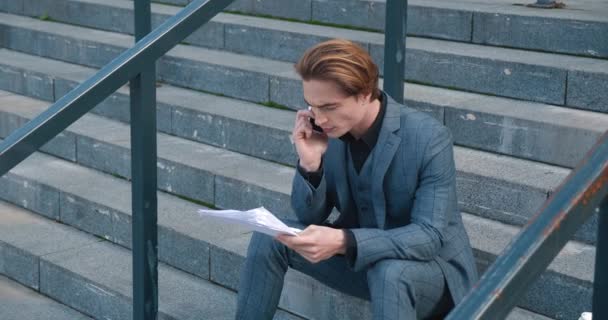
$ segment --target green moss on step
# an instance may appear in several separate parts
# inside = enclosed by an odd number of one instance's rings
[[[292,109],[284,105],[282,105],[272,101],[267,101],[269,102],[260,103],[263,105],[272,108],[283,110],[288,110],[293,111]]]
[[[174,194],[172,195],[174,195],[181,199],[198,205],[206,207],[212,209],[218,209],[214,204],[208,203],[198,200],[187,197],[182,195]]]
[[[245,13],[240,11],[232,10],[224,11],[224,12],[232,14],[272,19],[290,22],[307,23],[307,24],[323,26],[339,28],[353,30],[371,32],[377,33],[381,33],[380,30],[349,25],[329,23],[316,20],[301,20],[292,18],[288,18],[280,17],[264,14],[259,14]]]

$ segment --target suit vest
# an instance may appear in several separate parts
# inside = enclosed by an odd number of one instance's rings
[[[358,222],[360,227],[365,228],[377,228],[377,224],[373,208],[371,194],[372,170],[373,156],[374,152],[372,150],[361,168],[359,173],[356,171],[351,152],[350,145],[347,144],[347,167],[350,190],[356,205]]]

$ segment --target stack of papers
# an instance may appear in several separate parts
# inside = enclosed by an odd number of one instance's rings
[[[300,229],[292,228],[286,225],[264,207],[260,207],[246,211],[230,210],[221,210],[199,209],[198,212],[202,217],[211,218],[228,223],[240,225],[245,227],[250,230],[264,233],[274,237],[280,234],[286,234],[296,236],[301,231]]]

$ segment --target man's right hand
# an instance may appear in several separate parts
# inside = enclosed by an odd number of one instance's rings
[[[314,116],[310,110],[301,110],[297,112],[295,124],[292,134],[292,138],[294,142],[300,161],[300,166],[305,170],[309,172],[317,171],[321,164],[321,159],[328,146],[328,137],[326,134],[322,133],[313,132],[312,126],[309,121],[309,118]]]

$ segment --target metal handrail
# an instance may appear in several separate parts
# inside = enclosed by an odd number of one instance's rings
[[[608,130],[598,141],[557,190],[483,275],[479,282],[456,308],[448,316],[447,320],[476,319],[504,319],[519,300],[522,294],[547,267],[585,221],[596,212],[600,215],[598,232],[594,288],[593,319],[608,319],[608,308],[605,303],[608,293],[608,211]]]

